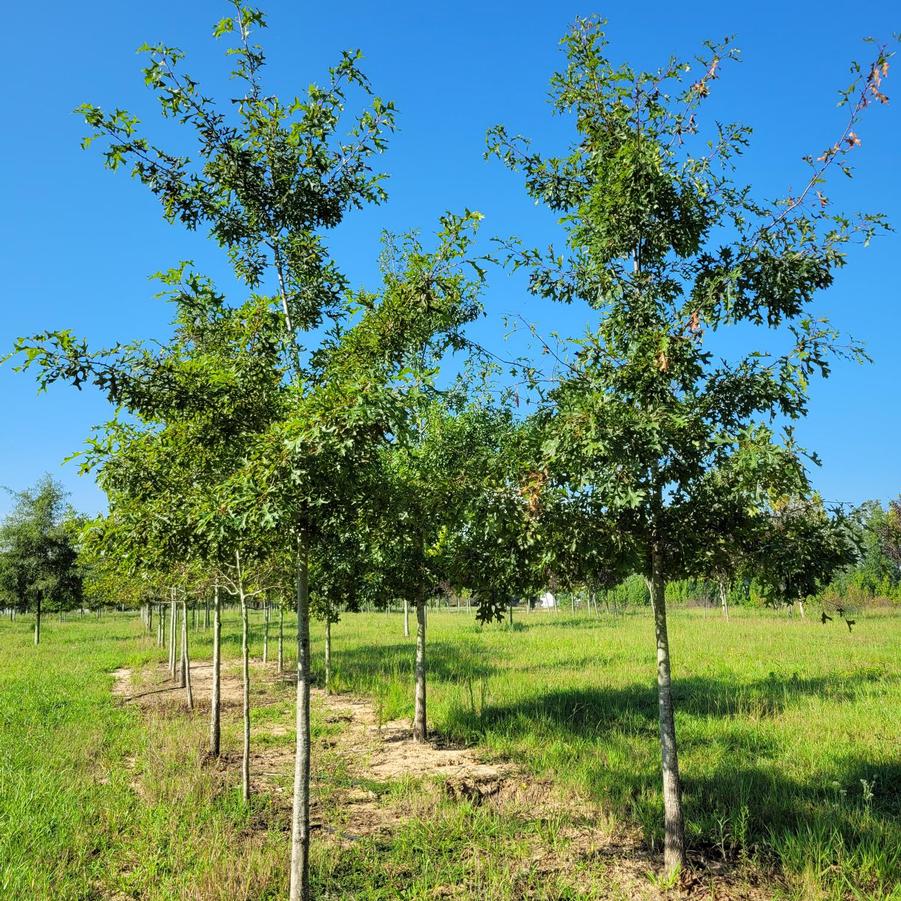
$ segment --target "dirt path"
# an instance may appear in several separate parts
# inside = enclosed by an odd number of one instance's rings
[[[180,687],[177,681],[170,680],[168,668],[164,663],[158,666],[135,671],[129,668],[116,669],[112,674],[115,678],[113,693],[127,702],[134,703],[145,709],[163,707],[186,707],[185,689]],[[190,668],[192,688],[195,705],[209,709],[212,689],[212,663],[192,663]],[[231,667],[223,667],[220,683],[221,701],[223,708],[240,706],[242,699],[242,684],[239,676],[231,671]]]
[[[311,826],[327,840],[348,844],[367,838],[384,841],[408,820],[434,818],[446,799],[487,807],[499,815],[516,817],[525,824],[552,823],[563,843],[552,849],[540,842],[528,864],[531,872],[549,877],[592,862],[601,863],[619,897],[638,899],[680,898],[763,901],[769,894],[734,877],[728,868],[695,855],[677,891],[662,892],[648,879],[660,862],[644,847],[637,832],[614,824],[597,803],[532,774],[514,762],[492,760],[475,748],[453,746],[438,738],[426,743],[413,742],[409,721],[397,720],[380,724],[375,705],[367,698],[350,695],[327,695],[316,688],[312,692],[313,712],[327,727],[314,748],[314,776]],[[270,796],[276,812],[253,828],[287,828],[294,749],[292,714],[253,725],[251,773],[253,791]],[[126,668],[115,670],[113,692],[126,703],[139,705],[148,714],[177,715],[186,709],[185,692],[169,679],[168,669],[163,665],[133,672]],[[253,705],[283,704],[292,697],[272,666],[254,662],[251,671]],[[242,686],[238,668],[230,664],[222,670],[223,719],[240,717]],[[211,665],[197,662],[190,667],[196,714],[207,717],[211,693]],[[240,765],[240,754],[229,749],[213,765],[223,779],[233,779]]]

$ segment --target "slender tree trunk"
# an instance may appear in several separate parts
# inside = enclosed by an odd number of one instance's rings
[[[41,630],[41,600],[38,596],[36,603],[36,609],[34,629],[34,645],[36,646],[40,644]]]
[[[279,623],[277,649],[277,657],[278,673],[281,675],[284,669],[284,609],[281,603],[279,606]]]
[[[221,612],[218,583],[214,588],[213,615],[213,647],[211,695],[210,744],[210,754],[216,757],[220,755],[221,726],[221,709],[220,686],[221,660]]]
[[[659,550],[656,543],[652,550],[652,569],[649,584],[654,617],[657,652],[657,675],[659,730],[661,749],[665,819],[664,863],[667,874],[672,874],[685,863],[684,827],[671,682],[671,670],[667,626],[664,579],[662,574]]]
[[[183,622],[182,631],[182,658],[183,662],[182,675],[184,686],[186,690],[186,698],[189,710],[193,710],[193,696],[191,683],[190,662],[187,622],[187,606],[186,599],[182,600],[182,618]]]
[[[799,600],[798,603],[799,606],[799,610],[801,618],[805,618],[805,615],[804,604],[802,600]]]
[[[164,647],[164,615],[165,607],[161,604],[157,604],[157,647]]]
[[[267,599],[264,603],[263,644],[263,653],[262,662],[267,665],[268,662],[268,655],[270,612],[268,600]]]
[[[147,629],[148,633],[152,633],[153,629],[153,603],[148,602],[146,607],[147,611]]]
[[[176,675],[176,640],[178,614],[174,594],[170,593],[170,607],[169,648],[169,666],[170,678],[175,679]]]
[[[297,628],[297,683],[296,742],[293,807],[292,812],[292,837],[290,901],[309,901],[309,859],[310,843],[309,820],[310,756],[310,696],[309,579],[307,551],[305,547],[299,547],[296,593]]]
[[[327,612],[325,623],[325,672],[324,685],[326,694],[330,694],[331,682],[331,621],[330,616]]]
[[[721,579],[719,582],[719,590],[723,617],[728,620],[729,619],[728,596],[728,591],[726,581]]]
[[[409,637],[410,632],[409,625],[409,603],[407,598],[405,596],[403,603],[403,619],[404,637]]]
[[[185,652],[186,644],[185,637],[187,633],[187,609],[186,602],[184,599],[179,609],[181,633],[177,640],[179,647],[178,676],[180,688],[185,688],[187,679],[186,664],[186,656]]]
[[[249,801],[250,795],[250,682],[249,659],[249,617],[247,600],[244,592],[243,579],[240,568],[240,557],[236,554],[238,562],[238,586],[241,608],[242,632],[242,670],[243,692],[242,698],[243,732],[242,779],[242,796],[245,802]]]
[[[416,639],[415,670],[415,701],[413,731],[413,738],[417,741],[426,741],[428,736],[427,723],[426,682],[426,611],[424,598],[418,597],[416,603],[417,632]]]

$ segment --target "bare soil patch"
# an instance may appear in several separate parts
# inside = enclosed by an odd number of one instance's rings
[[[348,845],[365,838],[386,839],[407,821],[435,816],[444,797],[518,817],[526,823],[553,822],[563,843],[555,848],[538,841],[530,858],[522,862],[522,885],[574,872],[604,873],[612,898],[649,899],[709,899],[713,901],[763,901],[772,895],[724,863],[693,854],[679,884],[666,891],[652,880],[660,872],[659,855],[649,853],[636,831],[613,824],[598,803],[529,773],[514,762],[489,759],[475,748],[455,746],[438,736],[427,742],[414,742],[410,723],[404,719],[380,723],[373,701],[353,695],[328,695],[316,688],[312,692],[313,708],[326,724],[338,727],[319,740],[318,754],[314,751],[314,792],[310,823],[326,840]],[[290,783],[294,757],[293,720],[285,717],[254,726],[251,738],[251,790],[268,795],[273,802],[248,831],[249,841],[266,829],[288,829],[291,796]],[[139,705],[149,716],[188,712],[184,689],[170,679],[166,665],[136,671],[116,669],[113,692],[125,702]],[[223,702],[223,719],[240,717],[242,686],[239,667],[223,665],[220,689]],[[272,702],[272,690],[285,681],[271,666],[252,663],[252,707]],[[195,709],[210,711],[212,665],[197,662],[190,667]],[[239,751],[229,750],[207,763],[223,781],[235,778],[242,762]],[[327,788],[324,770],[345,771],[347,787]],[[456,885],[437,897],[466,899],[465,888]],[[586,896],[596,897],[597,883],[585,884]],[[398,782],[405,786],[403,791],[387,790]]]
[[[112,693],[122,698],[124,702],[135,703],[144,709],[173,707],[187,707],[186,689],[180,686],[178,680],[172,680],[165,663],[155,667],[149,667],[136,671],[126,668],[117,669],[113,673],[115,680]],[[195,706],[210,707],[212,691],[212,665],[208,663],[192,663],[190,668],[192,692]],[[223,666],[220,681],[221,704],[223,709],[240,707],[243,695],[241,679],[232,666]],[[251,683],[252,689],[254,681],[252,676]]]

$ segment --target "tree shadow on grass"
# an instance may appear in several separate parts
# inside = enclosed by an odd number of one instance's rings
[[[851,677],[806,679],[774,676],[744,684],[724,679],[688,677],[673,683],[679,728],[687,831],[690,847],[710,859],[755,855],[782,866],[789,874],[810,870],[821,885],[844,885],[873,898],[901,880],[901,761],[894,759],[869,760],[853,753],[853,736],[846,751],[799,777],[794,766],[787,772],[777,730],[765,728],[765,722],[806,696],[827,696],[832,700],[853,702],[861,685],[880,677],[863,672]],[[657,729],[656,686],[635,684],[620,688],[552,690],[509,704],[488,704],[480,715],[463,707],[450,710],[448,732],[504,747],[521,748],[535,768],[566,774],[622,819],[639,825],[649,846],[658,850],[662,843],[663,811]]]
[[[773,767],[735,761],[698,774],[687,772],[684,779],[686,812],[690,844],[710,858],[752,856],[771,862],[790,877],[803,878],[844,897],[888,898],[901,884],[901,760],[872,761],[856,755],[843,755],[819,770],[797,779]],[[643,815],[658,818],[645,830],[656,847],[662,843],[662,804],[647,805]]]
[[[774,673],[749,683],[727,678],[692,676],[678,678],[673,684],[683,758],[683,781],[688,838],[693,851],[711,859],[756,855],[794,875],[808,869],[820,885],[839,885],[870,897],[880,897],[901,879],[901,760],[869,760],[854,754],[852,735],[845,750],[807,773],[787,764],[778,729],[765,724],[808,697],[828,698],[832,702],[853,703],[868,684],[891,681],[875,670],[848,675],[807,678]],[[491,701],[490,690],[482,704],[455,704],[447,710],[442,725],[448,737],[505,747],[541,772],[553,771],[584,787],[597,801],[624,820],[639,825],[649,845],[658,850],[662,841],[663,810],[660,783],[656,688],[651,682],[612,687],[542,690],[541,672],[515,671],[533,689],[531,696],[507,703]],[[384,683],[412,683],[414,647],[410,640],[377,647],[336,648],[335,663],[349,687],[370,691]],[[428,647],[429,678],[435,683],[470,685],[498,674],[498,660],[475,646],[434,640]]]
[[[408,674],[413,679],[415,647],[410,640],[387,645],[371,646],[358,646],[350,648],[335,647],[333,662],[348,685],[370,685],[381,677],[391,678],[398,675]],[[435,681],[457,683],[462,681],[486,679],[497,672],[497,667],[491,663],[481,648],[438,640],[428,642],[426,655],[428,678]]]

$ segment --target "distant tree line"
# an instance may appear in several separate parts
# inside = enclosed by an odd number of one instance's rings
[[[848,534],[851,561],[817,586],[815,591],[801,599],[831,607],[842,605],[852,608],[885,601],[901,604],[901,496],[884,506],[879,500],[866,501],[854,510],[843,522]],[[727,606],[778,607],[798,599],[784,596],[766,584],[765,575],[759,570],[752,567],[729,580],[726,589]],[[713,578],[685,578],[668,583],[666,591],[667,601],[675,604],[698,605],[719,605],[722,599],[719,586]],[[648,606],[649,600],[645,581],[639,576],[632,575],[614,586],[599,593],[597,599],[601,607],[615,612],[630,607]]]

